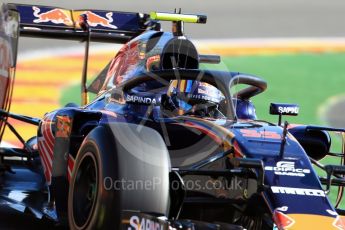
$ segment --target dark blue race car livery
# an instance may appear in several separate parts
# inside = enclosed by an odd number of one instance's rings
[[[298,115],[299,107],[293,104],[271,103],[270,113],[279,116],[278,125],[258,119],[251,98],[265,91],[268,84],[259,77],[243,73],[212,70],[201,68],[201,63],[220,63],[220,56],[199,54],[195,46],[183,33],[183,23],[206,23],[207,16],[176,13],[155,13],[147,14],[126,12],[93,10],[72,10],[35,5],[3,4],[1,13],[0,44],[8,54],[3,69],[0,84],[5,89],[1,93],[1,132],[8,126],[24,144],[23,148],[1,147],[0,199],[19,211],[32,213],[36,218],[46,218],[55,223],[66,225],[71,229],[290,229],[345,229],[344,210],[340,209],[345,181],[344,153],[330,153],[331,139],[329,132],[345,133],[343,129],[305,125],[291,125],[281,120],[284,115]],[[69,104],[58,110],[46,113],[42,119],[13,114],[9,111],[16,59],[18,36],[78,40],[86,44],[81,96],[83,105]],[[92,82],[90,86],[86,87],[89,43],[94,41],[124,44],[109,63]],[[20,120],[38,126],[37,135],[25,142],[7,120],[9,118]],[[326,156],[341,157],[341,165],[323,165],[318,161]],[[159,21],[172,21],[172,32],[162,32]],[[329,193],[338,190],[336,201],[331,203]],[[10,196],[14,192],[25,194],[24,200]],[[87,92],[96,94],[95,100],[88,101]],[[319,176],[314,167],[319,167],[326,177]],[[24,177],[27,186],[18,186]]]

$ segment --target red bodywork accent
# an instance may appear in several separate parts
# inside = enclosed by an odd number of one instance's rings
[[[276,139],[281,139],[281,135],[278,133],[271,131],[260,131],[248,129],[241,129],[240,132],[242,133],[243,137],[258,138]]]
[[[103,84],[102,89],[104,90],[106,89],[108,85],[117,85],[130,78],[131,77],[129,73],[136,68],[138,63],[139,57],[139,43],[137,42],[133,42],[128,44],[128,43],[123,46],[111,62],[110,66],[107,73],[106,78]]]
[[[273,217],[276,224],[279,230],[280,229],[286,229],[292,226],[295,222],[292,218],[285,214],[279,211],[274,211]]]
[[[223,140],[216,135],[218,134],[216,134],[210,130],[207,129],[194,123],[186,121],[183,125],[185,126],[192,127],[200,131],[208,136],[213,139],[216,143],[221,144],[223,143]]]
[[[244,156],[242,153],[242,152],[238,143],[235,139],[233,143],[234,151],[234,157],[243,158]]]
[[[55,140],[54,137],[52,130],[52,120],[55,114],[48,114],[44,119],[41,126],[41,131],[42,135],[43,136],[38,139],[38,147],[42,164],[44,168],[44,172],[45,178],[48,184],[50,184],[51,183],[53,155],[54,149]]]
[[[67,177],[68,175],[68,180],[69,182],[72,176],[73,168],[74,168],[75,160],[72,155],[69,154],[68,161],[68,172]]]

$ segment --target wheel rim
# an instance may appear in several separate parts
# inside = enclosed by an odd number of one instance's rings
[[[97,196],[98,184],[98,177],[97,173],[98,169],[95,157],[91,152],[85,153],[77,170],[74,182],[73,197],[73,218],[76,225],[81,229],[85,227],[89,222],[92,216]]]

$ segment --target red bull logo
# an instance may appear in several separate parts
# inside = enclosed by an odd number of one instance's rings
[[[114,22],[113,21],[113,13],[111,12],[107,13],[105,17],[100,16],[90,11],[87,11],[82,13],[87,15],[88,24],[92,27],[102,26],[105,27],[113,29],[117,29],[117,26],[116,26],[110,23]]]
[[[36,18],[36,19],[32,21],[35,23],[39,23],[50,22],[56,24],[62,24],[69,25],[73,25],[73,22],[71,18],[65,10],[59,9],[53,9],[46,12],[42,12],[41,14],[41,9],[37,7],[33,6],[32,8],[33,10],[33,14]]]

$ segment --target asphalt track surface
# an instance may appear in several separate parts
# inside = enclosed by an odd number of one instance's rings
[[[36,219],[30,215],[26,214],[22,214],[10,208],[3,207],[5,208],[1,208],[0,215],[0,229],[3,230],[50,230],[48,229],[57,230],[67,230],[68,228],[54,226],[52,223],[48,223],[47,221],[44,221]]]
[[[65,0],[51,1],[33,0],[35,1],[17,1],[15,2],[28,4],[32,3],[46,5],[52,5],[75,9],[86,8],[108,9],[128,11],[139,11],[143,12],[158,11],[171,12],[175,8],[181,7],[184,13],[203,13],[208,15],[208,23],[205,25],[186,25],[186,33],[193,38],[261,38],[284,37],[345,37],[345,1],[341,0],[323,1],[325,0],[291,0],[287,1],[267,0],[215,0],[211,1],[189,0],[160,1],[156,0],[146,0],[142,1],[122,0],[111,1],[95,0],[70,1]],[[0,229],[51,229],[51,225],[38,221],[28,216],[24,216],[14,211],[7,208],[0,207]],[[75,46],[77,42],[46,41],[24,38],[20,40],[20,52],[28,52],[39,49],[50,48],[54,46],[58,47]],[[169,23],[164,27],[169,30]]]

